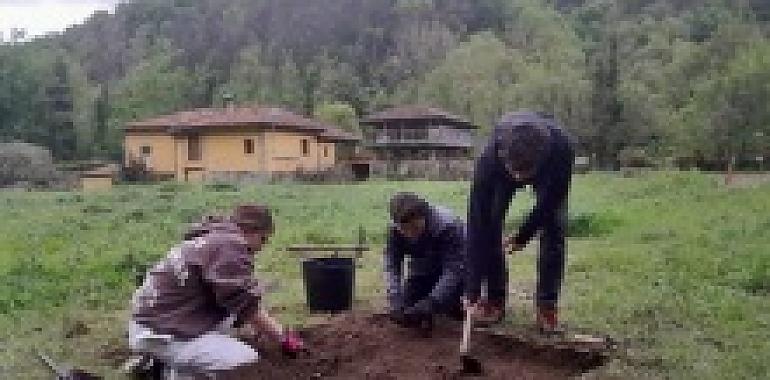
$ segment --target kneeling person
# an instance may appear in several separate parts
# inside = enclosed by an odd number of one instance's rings
[[[149,271],[143,285],[134,293],[132,315],[129,324],[129,344],[133,351],[154,357],[164,364],[167,375],[176,378],[210,376],[256,362],[259,354],[248,345],[226,333],[236,321],[252,323],[256,329],[281,342],[284,353],[297,353],[302,347],[302,342],[296,334],[287,331],[260,306],[262,294],[258,283],[252,276],[254,255],[261,250],[274,231],[270,210],[261,205],[243,205],[236,208],[231,218],[209,217],[186,234],[184,242],[172,248],[165,258]]]
[[[389,227],[387,245],[384,255],[384,268],[390,314],[399,322],[409,324],[419,323],[427,318],[432,321],[432,316],[437,312],[461,319],[463,309],[461,304],[464,252],[465,246],[465,224],[446,208],[431,206],[424,199],[413,193],[398,193],[390,200],[390,214],[392,222]],[[410,257],[408,275],[404,284],[402,276],[404,257]]]

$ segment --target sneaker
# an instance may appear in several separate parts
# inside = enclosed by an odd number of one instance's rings
[[[541,333],[549,335],[561,333],[558,323],[558,314],[556,308],[552,307],[547,307],[541,306],[537,308],[536,324],[538,328]]]
[[[139,354],[130,357],[123,365],[123,371],[130,379],[145,379],[150,380],[163,379],[164,365],[161,361],[148,354]]]

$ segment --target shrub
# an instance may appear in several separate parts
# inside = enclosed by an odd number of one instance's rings
[[[150,180],[151,173],[150,172],[142,160],[136,157],[130,156],[126,165],[122,167],[122,171],[121,176],[123,181],[130,182],[146,182]]]
[[[622,167],[639,168],[648,167],[652,167],[653,165],[652,159],[648,156],[644,149],[638,148],[626,148],[619,152],[618,157],[619,162]]]
[[[15,142],[11,143],[0,143],[0,187],[17,186],[23,184],[37,187],[50,186],[61,177],[54,165],[50,151],[43,147],[26,143]]]
[[[204,187],[207,191],[218,192],[235,192],[239,191],[239,187],[235,184],[226,182],[215,182],[204,185]]]

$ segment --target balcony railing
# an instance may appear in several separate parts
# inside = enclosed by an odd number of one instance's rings
[[[370,144],[377,145],[404,145],[415,144],[436,145],[465,146],[469,147],[472,146],[472,137],[469,135],[460,135],[448,136],[444,135],[436,136],[429,136],[425,138],[396,137],[385,135],[378,135],[374,137],[374,141],[369,141]]]

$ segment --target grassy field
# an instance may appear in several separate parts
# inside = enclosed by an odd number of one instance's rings
[[[383,242],[388,196],[401,189],[424,193],[429,200],[449,206],[464,215],[469,184],[462,182],[370,182],[351,186],[271,185],[246,187],[173,185],[119,187],[105,194],[0,192],[0,327],[0,379],[51,378],[32,355],[36,347],[56,357],[120,379],[105,353],[122,345],[127,303],[134,286],[134,275],[162,255],[179,237],[184,224],[204,212],[223,210],[240,201],[265,202],[275,208],[277,232],[266,251],[260,255],[256,269],[259,277],[279,281],[279,288],[268,301],[286,323],[299,324],[307,321],[299,260],[282,251],[282,247],[298,243],[354,242],[361,224],[375,249],[359,261],[356,293],[357,307],[379,307],[382,302],[380,249]],[[617,357],[595,374],[600,377],[644,377],[708,379],[763,378],[770,372],[770,188],[767,184],[739,189],[726,189],[716,177],[694,173],[651,173],[638,178],[622,178],[611,173],[576,176],[571,197],[571,223],[567,273],[563,295],[563,320],[570,325],[610,334],[621,343]],[[523,253],[509,260],[513,309],[508,323],[528,323],[532,307],[525,296],[533,288],[536,244],[532,244]],[[526,193],[513,204],[508,223],[513,227],[531,204],[531,196]]]

